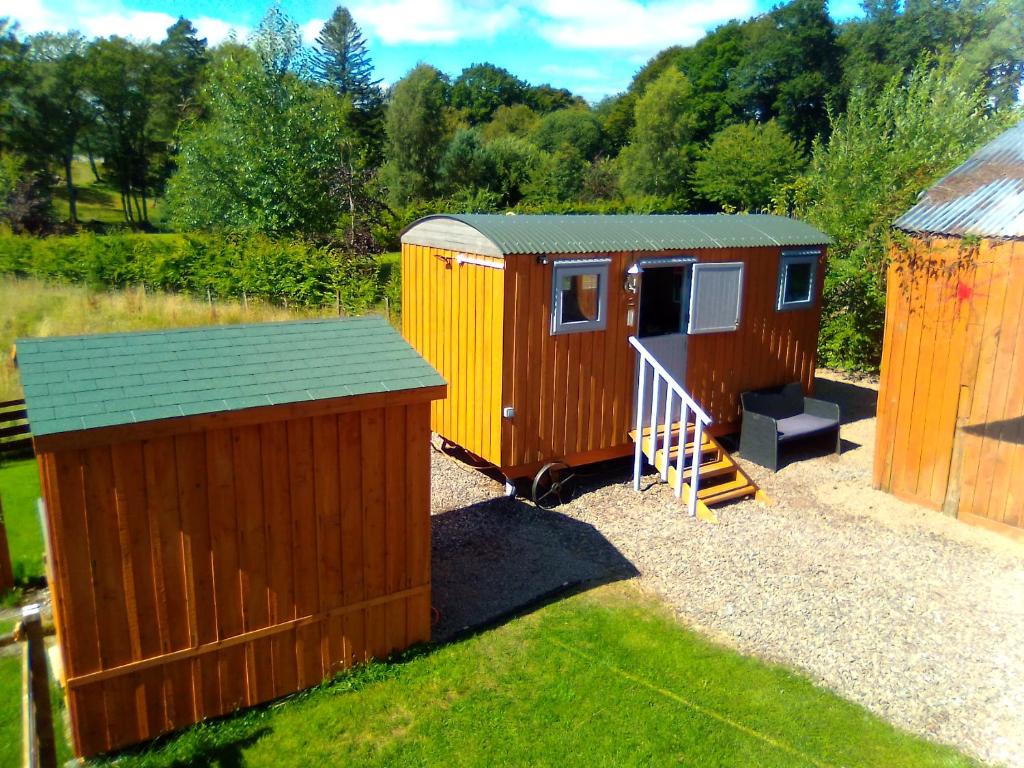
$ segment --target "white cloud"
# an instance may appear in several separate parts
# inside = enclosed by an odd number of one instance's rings
[[[159,41],[164,39],[167,28],[177,21],[178,16],[162,12],[149,12],[126,9],[117,2],[104,2],[100,4],[92,0],[65,5],[41,0],[0,0],[0,17],[8,16],[17,21],[23,34],[32,34],[44,31],[65,31],[76,29],[88,37],[105,37],[116,35],[141,40]],[[250,31],[246,26],[234,24],[224,20],[205,16],[193,20],[200,37],[205,37],[210,45],[215,45],[227,39],[233,30],[239,40],[244,40]]]
[[[635,0],[606,0],[596,3],[591,0],[530,0],[533,9],[540,18],[538,30],[545,39],[558,46],[581,49],[639,49],[656,50],[670,45],[691,44],[704,36],[706,30],[731,19],[752,16],[756,10],[753,0],[684,1],[658,0],[645,5]]]
[[[411,43],[450,43],[469,38],[488,38],[518,22],[521,11],[512,3],[496,8],[487,3],[458,0],[386,0],[382,2],[361,2],[351,6],[352,15],[358,24],[386,44]]]
[[[301,26],[301,30],[302,38],[307,44],[312,45],[316,40],[327,20],[314,18]]]
[[[244,25],[233,24],[223,20],[204,16],[196,18],[193,22],[200,38],[206,38],[209,46],[214,46],[226,40],[233,34],[238,41],[244,42],[251,33],[250,28]]]

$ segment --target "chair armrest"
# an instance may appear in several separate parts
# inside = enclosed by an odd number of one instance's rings
[[[827,401],[809,397],[804,397],[804,413],[824,418],[832,418],[836,420],[837,424],[841,421],[841,412],[838,404]]]
[[[775,471],[777,467],[778,445],[778,429],[777,420],[769,416],[750,411],[744,409],[740,435],[740,453],[745,458]]]

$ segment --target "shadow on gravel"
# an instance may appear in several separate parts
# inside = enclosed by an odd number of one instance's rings
[[[501,623],[563,595],[638,575],[636,568],[592,526],[555,512],[542,511],[528,502],[516,499],[498,498],[436,515],[432,519],[432,581],[433,605],[441,615],[433,631],[434,642],[446,642],[466,632]]]
[[[836,403],[840,405],[842,424],[849,424],[861,420],[874,418],[876,414],[878,392],[869,387],[847,382],[826,379],[816,378],[814,397]]]

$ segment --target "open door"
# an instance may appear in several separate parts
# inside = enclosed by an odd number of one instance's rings
[[[685,387],[690,299],[693,263],[674,261],[660,266],[656,263],[639,266],[639,307],[636,337],[675,380]],[[658,424],[664,422],[664,392],[660,392],[656,411]],[[649,388],[645,394],[644,407],[649,410],[651,393]]]

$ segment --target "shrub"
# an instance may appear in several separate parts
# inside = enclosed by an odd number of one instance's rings
[[[94,289],[113,289],[139,285],[156,290],[222,298],[252,298],[298,307],[339,306],[348,313],[363,312],[383,299],[393,270],[383,271],[374,257],[348,255],[331,246],[318,245],[299,239],[273,239],[260,235],[245,237],[200,234],[178,235],[130,234],[97,235],[85,233],[79,235],[38,239],[7,234],[0,236],[0,273],[60,282],[83,283]]]

